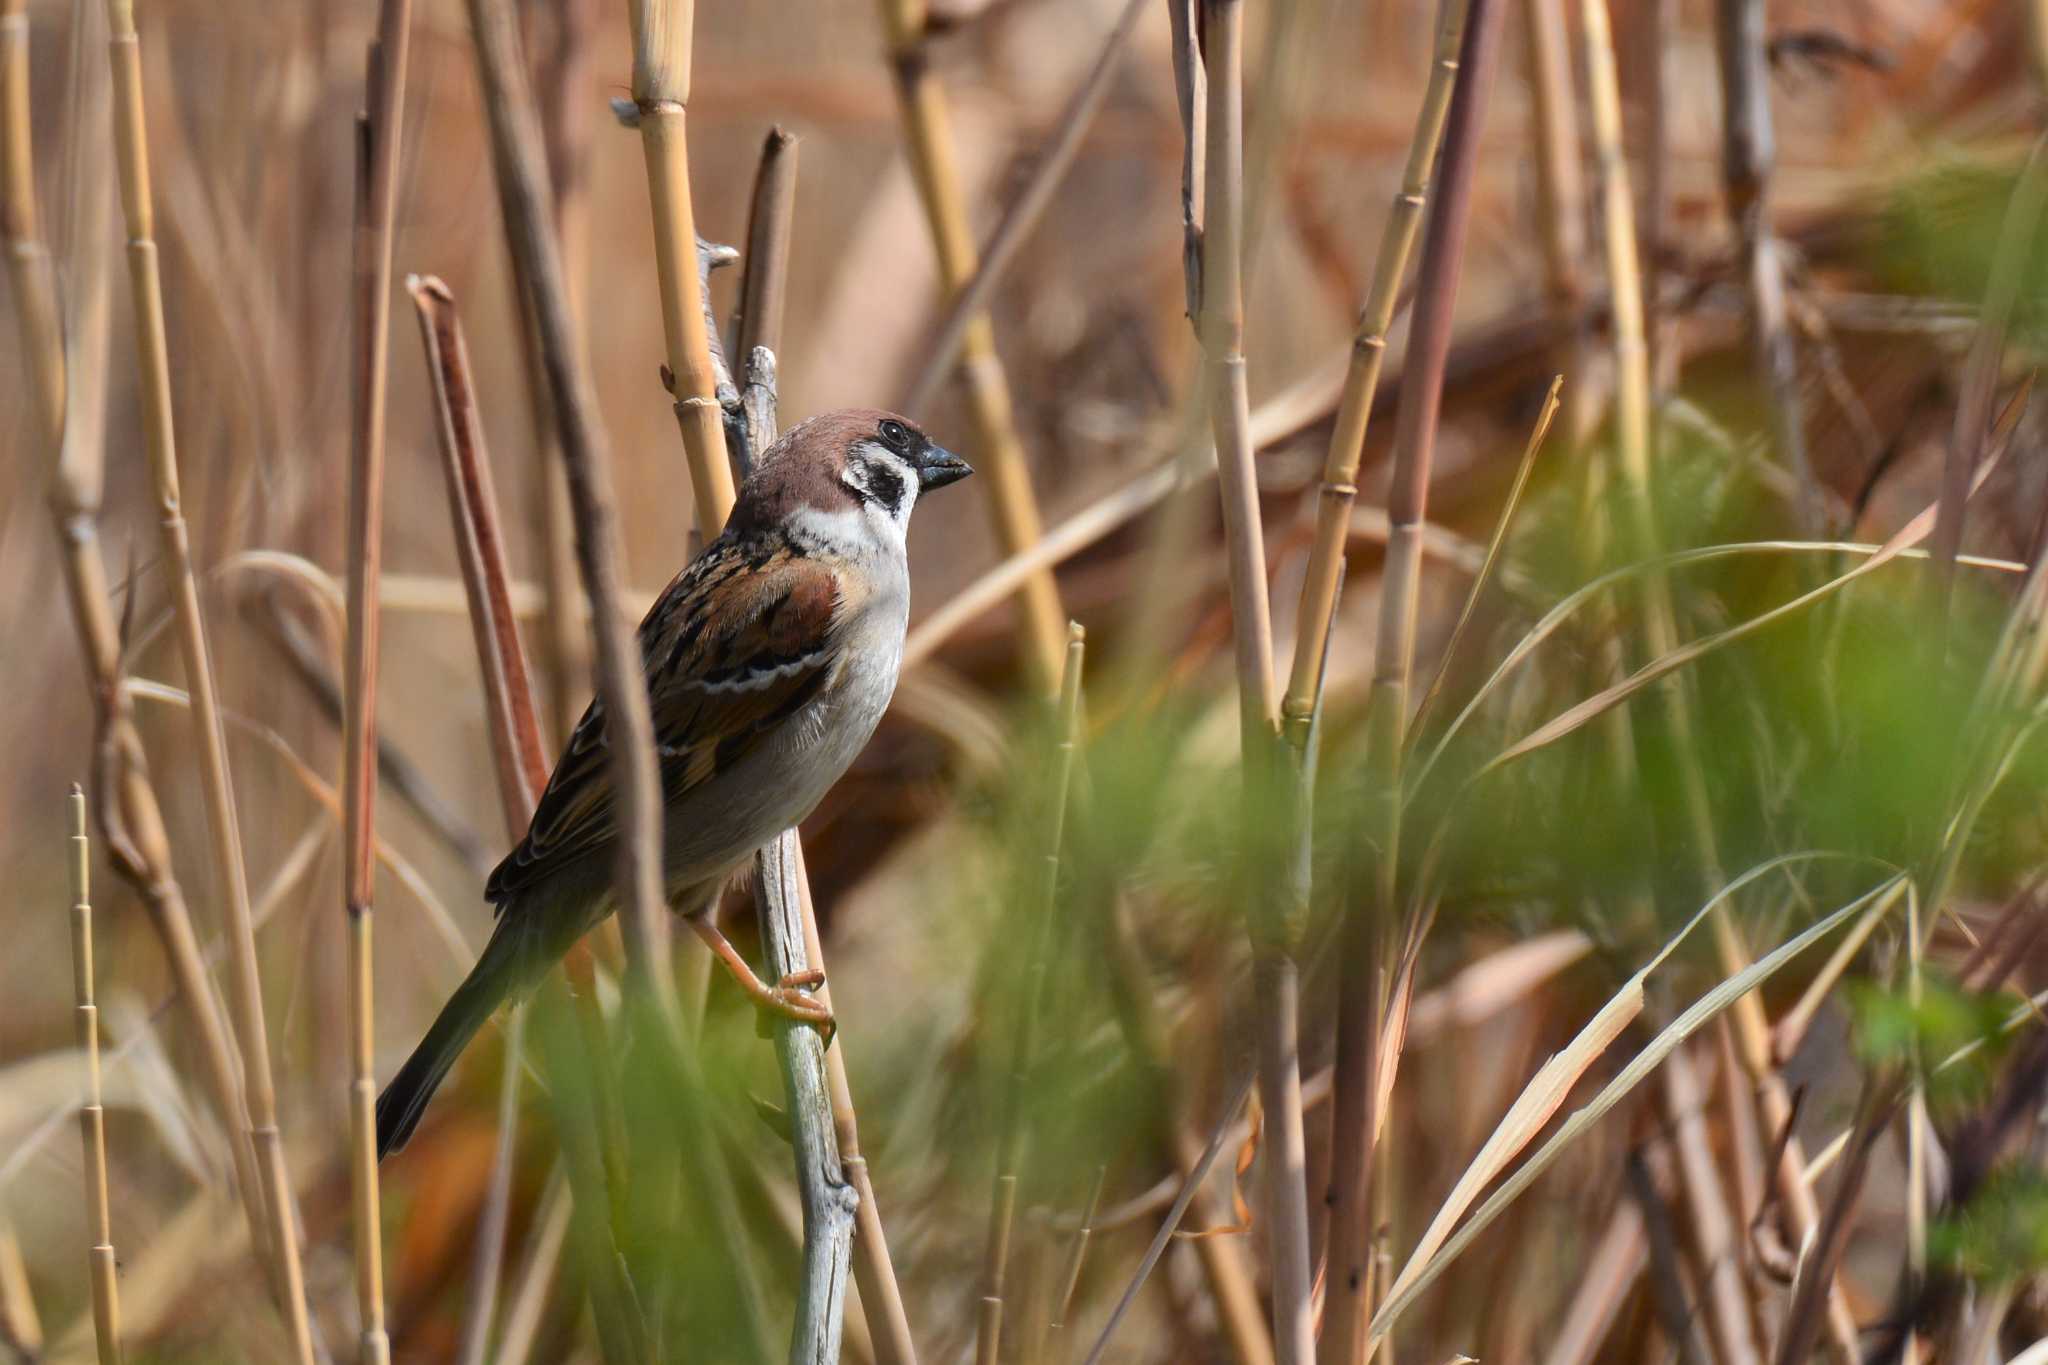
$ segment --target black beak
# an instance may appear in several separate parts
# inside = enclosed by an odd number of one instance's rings
[[[961,457],[935,444],[926,443],[916,462],[921,492],[927,492],[958,481],[972,474],[974,470]]]

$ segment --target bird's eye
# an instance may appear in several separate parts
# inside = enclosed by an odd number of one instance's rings
[[[887,419],[880,424],[879,431],[882,438],[890,447],[899,450],[905,449],[909,441],[909,432],[904,424],[893,419]]]

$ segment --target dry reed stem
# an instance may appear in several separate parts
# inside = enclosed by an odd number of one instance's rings
[[[487,721],[508,840],[517,840],[525,832],[548,772],[523,649],[513,615],[490,466],[463,336],[451,291],[438,278],[408,278],[425,347],[456,550],[484,686]],[[496,1149],[474,1250],[459,1358],[467,1365],[480,1365],[486,1354],[499,1288],[517,1136],[517,1101],[524,1068],[524,1006],[515,1007],[505,1035]],[[593,993],[584,990],[576,1000],[587,1034],[602,1035],[603,1025]],[[580,944],[572,952],[587,959],[588,949]]]
[[[104,388],[107,290],[94,287],[91,255],[80,265],[80,291],[90,297],[77,311],[91,313],[67,329],[62,325],[54,269],[38,228],[32,158],[26,15],[13,0],[0,11],[0,228],[14,286],[21,345],[31,368],[31,386],[40,396],[31,435],[51,472],[49,501],[68,598],[94,704],[96,757],[93,784],[95,808],[115,871],[134,888],[149,914],[191,1019],[213,1104],[226,1132],[237,1185],[253,1239],[260,1243],[267,1223],[229,1030],[173,867],[163,820],[129,702],[121,687],[123,643],[112,609],[97,543],[103,452],[98,411]],[[85,369],[78,383],[70,381],[64,340],[69,330]],[[85,209],[85,220],[98,223],[106,208],[103,191],[94,198],[100,213]],[[82,42],[90,30],[89,16],[81,11],[76,37]],[[260,1257],[277,1293],[274,1259]],[[67,400],[79,415],[67,421]]]
[[[1620,126],[1620,109],[1606,0],[1589,0],[1581,6],[1582,33],[1604,214],[1616,366],[1616,467],[1631,548],[1638,559],[1654,556],[1660,543],[1651,502],[1650,400],[1641,279]],[[1716,835],[1693,742],[1691,720],[1681,680],[1658,689],[1661,719],[1675,764],[1686,827],[1680,834],[1689,844],[1703,885],[1713,887],[1722,879]],[[1789,1099],[1770,1062],[1768,1025],[1759,1000],[1737,1000],[1734,1015],[1740,1055],[1758,1091],[1763,1121],[1776,1130],[1789,1114]],[[1643,658],[1669,655],[1679,643],[1668,583],[1660,574],[1644,579],[1638,603],[1638,629],[1630,634]],[[1796,1239],[1804,1240],[1819,1214],[1810,1189],[1800,1177],[1804,1155],[1793,1142],[1775,1175]],[[1748,955],[1731,915],[1723,909],[1714,915],[1713,932],[1721,971],[1732,978],[1748,965]],[[1854,1323],[1838,1291],[1829,1293],[1831,1351],[1839,1365],[1850,1365],[1856,1358]]]
[[[461,580],[469,609],[484,687],[494,762],[508,837],[517,840],[524,832],[547,779],[548,766],[531,692],[530,678],[514,615],[504,543],[498,528],[492,472],[468,362],[468,350],[452,292],[439,278],[410,277],[406,285],[415,304],[425,350]]]
[[[397,181],[410,21],[410,0],[383,0],[366,62],[365,113],[359,117],[353,280],[354,317],[352,443],[348,501],[348,621],[344,692],[344,907],[349,924],[348,979],[350,1162],[360,1358],[364,1365],[384,1365],[391,1357],[384,1312],[381,1203],[376,1152],[373,952],[374,850],[383,478],[388,376],[390,292]]]
[[[1319,490],[1316,530],[1303,583],[1295,652],[1284,709],[1289,736],[1298,743],[1321,686],[1320,670],[1334,607],[1338,571],[1356,493],[1356,479],[1401,286],[1422,215],[1452,97],[1469,0],[1442,0],[1438,18],[1437,44],[1402,179],[1381,238],[1369,293],[1361,310]]]
[[[835,1130],[843,1172],[858,1196],[853,1266],[878,1365],[915,1365],[916,1353],[865,1156],[861,1155],[856,1114],[844,1061],[844,1039],[827,1052],[827,1076]],[[808,957],[822,971],[826,967],[800,841],[797,846],[798,882]],[[829,1010],[831,1006],[828,984],[819,986],[815,997]]]
[[[976,271],[975,250],[944,91],[932,74],[925,49],[926,0],[878,0],[909,151],[942,282],[948,296],[966,287]],[[960,371],[976,431],[977,467],[988,481],[992,525],[1005,554],[1015,555],[1034,545],[1042,536],[1042,519],[1031,483],[1007,380],[986,314],[969,323],[961,342]],[[1037,688],[1049,694],[1056,686],[1063,655],[1065,614],[1050,570],[1028,577],[1019,595],[1024,627],[1023,659]]]
[[[69,819],[69,865],[72,899],[70,920],[76,1006],[75,1013],[77,1040],[85,1065],[85,1096],[79,1112],[83,1148],[87,1227],[91,1243],[88,1253],[94,1331],[100,1365],[120,1365],[120,1317],[115,1252],[112,1244],[105,1134],[105,1113],[101,1098],[99,1036],[94,991],[91,908],[89,890],[90,842],[87,830],[86,803],[82,788],[73,784],[67,803]]]
[[[653,217],[655,254],[672,391],[694,491],[696,525],[707,542],[722,530],[735,496],[715,384],[698,269],[697,236],[689,184],[686,109],[690,98],[694,0],[629,0],[633,50],[632,98],[645,159]]]
[[[1480,1188],[1544,1127],[1571,1084],[1591,1066],[1619,1032],[1617,1027],[1641,1012],[1645,982],[1723,903],[1753,883],[1802,863],[1837,861],[1867,865],[1876,859],[1838,853],[1787,854],[1756,865],[1716,892],[1602,1008],[1565,1049],[1547,1061],[1482,1148],[1466,1175],[1457,1185],[1394,1282],[1369,1329],[1369,1342],[1377,1344],[1400,1316],[1476,1238],[1580,1137],[1615,1107],[1692,1035],[1891,888],[1904,875],[1895,873],[1878,886],[1830,912],[1741,971],[1716,985],[1656,1034],[1592,1099],[1569,1115],[1539,1147],[1510,1172],[1476,1210],[1464,1215]]]
[[[1005,212],[979,256],[970,280],[953,292],[919,371],[907,390],[903,410],[912,413],[926,411],[954,366],[967,331],[985,312],[989,298],[1015,259],[1018,249],[1037,224],[1071,165],[1106,95],[1120,55],[1148,0],[1128,0],[1108,34],[1098,57],[1066,103],[1050,137],[1034,158],[1029,180]]]
[[[1726,1365],[1756,1365],[1760,1358],[1750,1319],[1750,1307],[1741,1271],[1740,1221],[1731,1208],[1715,1159],[1704,1115],[1708,1094],[1686,1049],[1675,1049],[1662,1069],[1664,1106],[1677,1162],[1677,1182],[1689,1210],[1688,1230],[1705,1290],[1704,1299],[1717,1360]]]
[[[1244,336],[1243,0],[1203,0],[1208,93],[1205,237],[1202,256],[1200,333],[1205,360],[1204,386],[1217,454],[1239,701],[1245,829],[1254,829],[1262,804],[1287,778],[1288,757],[1279,739],[1265,551],[1249,424]],[[1298,968],[1292,955],[1299,928],[1285,888],[1263,868],[1252,874],[1247,924],[1253,941],[1260,1093],[1269,1124],[1265,1153],[1269,1264],[1275,1358],[1282,1365],[1302,1365],[1314,1355],[1314,1325],[1299,1067]]]
[[[814,1130],[804,1135],[809,1156],[799,1153],[799,1183],[804,1205],[806,1301],[822,1310],[805,1312],[811,1336],[792,1340],[793,1357],[818,1347],[825,1325],[842,1321],[843,1305],[831,1305],[837,1222],[845,1202],[839,1192],[852,1191],[852,1266],[871,1347],[879,1365],[915,1365],[916,1351],[865,1159],[861,1155],[843,1037],[838,1046],[823,1050],[823,1087],[831,1130],[819,1128],[814,1106],[791,1086],[792,1113]],[[775,349],[781,337],[799,158],[799,140],[778,127],[765,136],[750,206],[747,250],[732,335],[741,360],[742,451],[765,452],[775,439],[778,415]],[[793,829],[757,855],[763,941],[781,976],[810,969],[827,970],[800,838]],[[778,1038],[783,1061],[810,1069],[801,1038]],[[829,986],[821,982],[814,994],[830,1010]],[[815,1079],[806,1074],[802,1088],[808,1097]]]
[[[680,1017],[666,947],[669,935],[660,856],[662,814],[649,709],[637,646],[623,608],[624,593],[609,451],[576,341],[559,254],[548,224],[543,151],[533,100],[519,55],[516,28],[504,0],[468,0],[496,166],[507,207],[516,273],[531,298],[576,520],[579,568],[591,603],[600,699],[603,708],[620,829],[618,895],[630,947],[628,976],[648,993],[664,1024],[678,1027]]]
[[[1183,228],[1183,266],[1186,314],[1191,321],[1200,316],[1203,220],[1206,204],[1206,137],[1207,109],[1206,73],[1201,56],[1197,11],[1200,0],[1168,0],[1171,56],[1178,112],[1183,136],[1181,179],[1181,208]]]
[[[1753,364],[1767,398],[1777,452],[1797,486],[1797,505],[1802,532],[1820,535],[1824,521],[1822,490],[1813,473],[1807,449],[1795,341],[1788,324],[1783,264],[1771,221],[1771,183],[1776,157],[1766,45],[1765,0],[1717,0],[1717,35],[1724,109],[1723,170],[1730,216],[1736,227],[1747,290]]]
[[[1370,904],[1348,911],[1341,931],[1336,1070],[1337,1092],[1332,1121],[1326,1318],[1319,1359],[1326,1365],[1361,1365],[1367,1356],[1366,1325],[1376,1307],[1371,1272],[1378,1223],[1371,1169],[1400,1045],[1387,1013],[1407,992],[1394,992],[1392,934],[1398,915],[1402,767],[1419,608],[1423,529],[1436,433],[1485,107],[1499,46],[1502,7],[1498,0],[1469,0],[1462,21],[1454,87],[1443,126],[1441,183],[1430,213],[1417,284],[1408,363],[1404,369],[1388,509],[1390,527],[1366,734],[1372,807],[1367,839],[1374,883]],[[1313,705],[1321,690],[1321,664],[1295,669],[1303,700]],[[1325,642],[1334,596],[1303,602],[1323,625],[1318,637]],[[1377,378],[1379,346],[1355,353],[1366,362],[1359,383],[1365,389]],[[1299,644],[1306,644],[1312,631],[1306,614]],[[1356,399],[1369,410],[1369,390]],[[1457,26],[1446,12],[1444,27]]]
[[[543,550],[542,568],[546,607],[542,648],[552,735],[567,736],[578,720],[591,675],[591,640],[576,566],[574,518],[564,470],[555,455],[545,376],[533,332],[530,301],[523,289],[515,291],[521,323],[520,337],[537,458],[543,467],[535,485],[534,521]],[[538,77],[542,124],[552,181],[552,201],[571,314],[582,337],[588,319],[589,247],[591,233],[590,148],[593,122],[588,93],[594,77],[591,39],[600,0],[564,0],[550,7],[558,24]]]
[[[193,717],[215,864],[224,903],[235,1033],[242,1055],[242,1086],[249,1132],[267,1216],[268,1236],[258,1241],[275,1265],[275,1287],[296,1358],[309,1363],[314,1355],[288,1174],[279,1129],[244,862],[224,733],[180,496],[167,345],[151,191],[139,44],[130,0],[107,0],[109,51],[115,97],[114,126],[134,309],[143,424],[162,539],[162,553],[178,617],[180,650],[193,699]]]
[[[864,1193],[847,1171],[840,1146],[840,1106],[851,1124],[851,1099],[840,1060],[836,1067],[828,1056],[828,1040],[815,1029],[784,1018],[773,1029],[787,1096],[791,1143],[802,1213],[802,1264],[789,1350],[790,1365],[832,1365],[840,1359],[845,1308]],[[750,250],[741,292],[749,306],[734,333],[744,346],[744,449],[764,453],[776,440],[777,396],[774,354],[765,341],[780,337],[797,159],[794,139],[775,128],[764,143],[749,234]],[[782,980],[824,967],[799,834],[792,827],[758,851],[755,862],[757,912],[770,979]],[[890,1357],[909,1349],[907,1325],[877,1220],[874,1226],[880,1253],[877,1313]],[[863,1277],[874,1278],[879,1267],[871,1254]]]
[[[1085,633],[1079,623],[1070,623],[1060,691],[1059,716],[1060,736],[1052,762],[1053,776],[1042,815],[1045,823],[1031,913],[1031,940],[1024,966],[1026,984],[1012,1034],[998,1133],[993,1193],[982,1264],[976,1358],[980,1365],[993,1365],[999,1353],[1005,1308],[1006,1279],[1016,1195],[1026,1138],[1023,1107],[1049,975],[1057,910],[1057,887],[1068,802],[1078,746]]]

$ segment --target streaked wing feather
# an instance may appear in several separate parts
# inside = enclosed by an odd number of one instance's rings
[[[843,595],[836,572],[816,559],[795,557],[785,545],[734,543],[714,547],[677,576],[650,610],[639,631],[666,805],[672,810],[686,794],[746,757],[774,727],[804,705],[828,682],[838,660],[834,637]],[[608,848],[617,832],[602,701],[593,700],[572,735],[540,800],[526,837],[490,876],[485,896],[498,904],[557,869]]]

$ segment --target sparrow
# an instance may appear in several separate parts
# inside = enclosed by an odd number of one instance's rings
[[[869,741],[895,690],[908,618],[907,525],[920,496],[970,475],[971,467],[900,415],[862,409],[829,412],[796,425],[772,445],[743,484],[724,530],[663,591],[637,629],[664,798],[664,873],[668,903],[704,939],[758,1006],[829,1027],[830,1013],[802,991],[822,980],[815,974],[767,986],[717,931],[709,915],[728,879],[763,845],[807,817]],[[522,840],[489,876],[483,895],[495,908],[495,928],[479,960],[376,1103],[379,1158],[405,1145],[434,1091],[468,1043],[503,1001],[528,994],[579,938],[615,909],[613,882],[618,824],[604,707],[594,699],[566,743]]]

